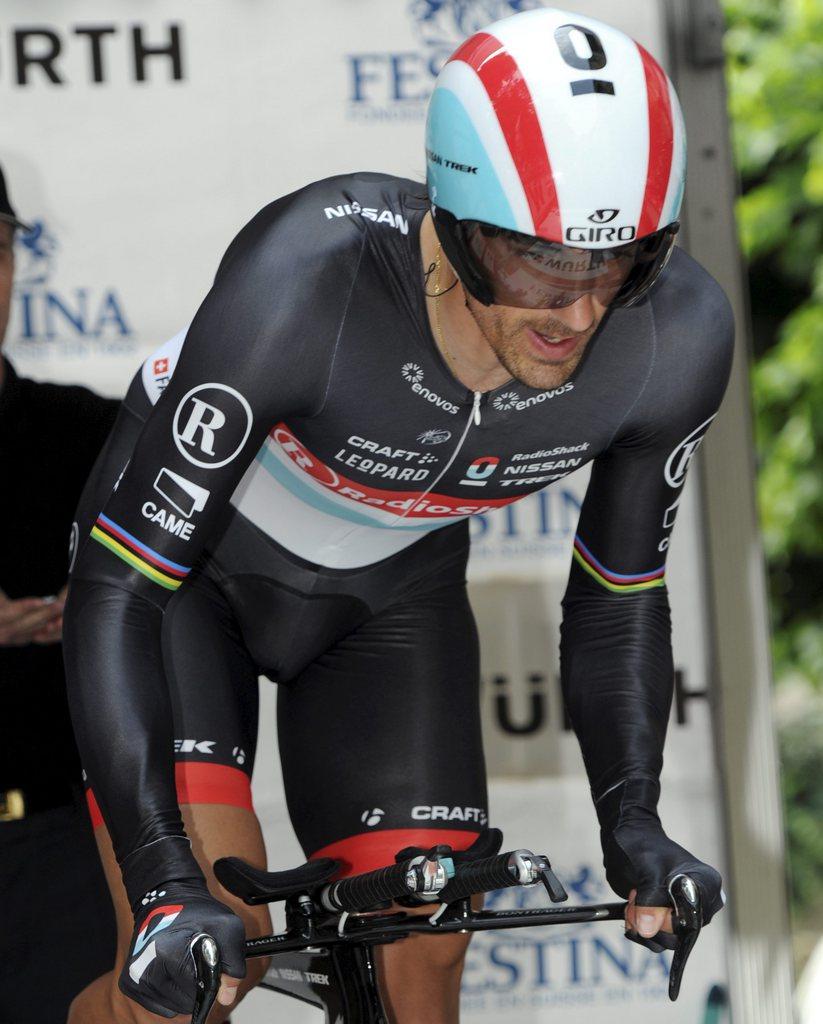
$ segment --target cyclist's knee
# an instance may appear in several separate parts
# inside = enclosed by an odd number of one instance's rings
[[[96,1024],[109,1021],[111,1017],[110,990],[110,975],[105,975],[88,984],[73,1000],[70,1005],[67,1018],[67,1024]]]
[[[157,1017],[124,996],[119,990],[115,972],[99,977],[74,998],[69,1009],[67,1024],[149,1024],[156,1023]]]
[[[252,988],[258,985],[263,979],[270,965],[271,961],[271,957],[262,957],[260,958],[251,958],[247,959],[246,964],[247,973],[244,982],[244,987]]]
[[[469,935],[451,934],[415,935],[390,946],[380,948],[385,960],[385,966],[392,973],[399,971],[403,973],[410,972],[416,975],[421,972],[428,976],[447,976],[461,970],[470,939]]]

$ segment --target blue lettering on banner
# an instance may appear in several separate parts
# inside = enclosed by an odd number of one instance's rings
[[[417,50],[375,51],[349,54],[347,58],[349,77],[349,116],[353,119],[378,123],[387,121],[420,120],[425,116],[427,102],[437,75],[445,62],[463,40],[489,23],[519,11],[546,6],[539,0],[486,0],[482,3],[468,3],[464,0],[408,0],[407,14],[418,40]]]
[[[469,521],[472,540],[472,557],[480,560],[498,554],[509,556],[540,553],[571,557],[568,545],[575,532],[582,502],[574,490],[546,488],[493,512],[472,516]],[[535,544],[541,551],[536,551]]]
[[[602,923],[530,930],[516,933],[478,933],[470,944],[461,992],[462,1010],[498,1020],[519,1009],[546,1007],[558,1009],[580,1006],[607,1009],[619,1004],[632,1004],[645,1012],[667,1005],[668,953],[655,954],[625,940],[619,929],[610,929]],[[593,864],[581,863],[575,868],[559,868],[562,878],[574,880],[570,887],[576,902],[595,902],[610,898],[610,892],[602,879],[602,869]],[[544,907],[546,895],[529,890],[506,890],[491,894],[487,901],[488,909]]]
[[[54,281],[59,244],[55,235],[43,219],[37,219],[28,231],[19,231],[15,239],[16,270],[14,287],[13,310],[17,319],[14,330],[9,337],[10,347],[25,357],[78,356],[132,353],[136,348],[136,340],[122,298],[113,286],[60,288]]]

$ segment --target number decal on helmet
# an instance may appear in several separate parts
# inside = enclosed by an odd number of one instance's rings
[[[554,35],[562,57],[569,66],[578,70],[599,70],[606,66],[607,60],[602,44],[597,34],[590,29],[574,24],[567,24],[557,28]],[[584,57],[580,55],[575,47],[572,37],[572,32],[579,32],[584,36],[591,52],[591,57]]]
[[[567,66],[577,70],[599,70],[605,67],[607,58],[599,36],[591,29],[575,24],[565,24],[555,30],[554,37],[561,55]],[[614,82],[597,78],[572,81],[570,87],[573,96],[587,95],[593,92],[614,95]],[[590,56],[581,56],[574,44],[574,33],[580,33],[588,44]]]

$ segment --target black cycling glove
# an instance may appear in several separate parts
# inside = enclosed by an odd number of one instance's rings
[[[215,938],[220,951],[222,972],[236,978],[244,978],[246,971],[244,949],[245,933],[243,921],[213,897],[200,879],[166,881],[143,896],[135,907],[135,929],[129,953],[119,979],[120,990],[146,1009],[165,1017],[172,1017],[176,1014],[191,1014],[196,994],[194,964],[190,945],[199,934],[206,933]]]
[[[601,841],[607,878],[613,890],[626,900],[632,888],[637,890],[636,902],[638,906],[671,907],[670,884],[676,876],[685,874],[692,878],[700,890],[704,925],[725,905],[721,876],[714,868],[700,861],[665,834],[656,810],[660,787],[656,780],[642,778],[626,780],[605,794],[596,804],[601,830]]]

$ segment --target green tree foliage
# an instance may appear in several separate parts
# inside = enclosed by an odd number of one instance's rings
[[[773,653],[778,684],[803,693],[803,713],[787,716],[781,726],[784,784],[794,898],[797,908],[823,902],[823,834],[819,820],[823,804],[823,660],[823,0],[724,0],[728,30],[726,38],[729,96],[735,154],[743,185],[737,211],[741,245],[749,266],[755,357],[753,385],[759,465],[758,496],[769,571],[774,627]]]

